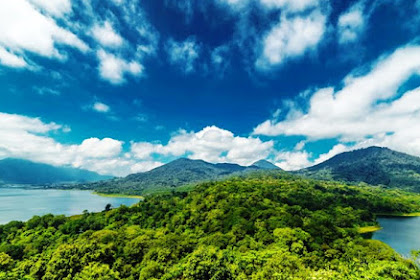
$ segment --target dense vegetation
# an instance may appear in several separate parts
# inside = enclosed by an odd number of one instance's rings
[[[320,164],[297,172],[305,176],[317,179],[338,180],[355,183],[364,182],[373,185],[381,185],[396,188],[400,188],[411,191],[420,192],[420,158],[391,150],[386,148],[374,147],[368,148],[340,154]]]
[[[412,261],[403,259],[386,245],[378,241],[362,239],[356,227],[375,223],[374,213],[415,212],[420,211],[420,196],[380,188],[348,186],[336,183],[305,180],[283,174],[259,175],[243,178],[235,178],[219,182],[201,184],[189,193],[176,192],[149,196],[142,202],[132,207],[122,207],[100,213],[85,213],[77,217],[52,216],[34,217],[26,223],[14,222],[0,226],[0,279],[105,279],[311,279],[420,279],[420,271]]]
[[[194,160],[181,158],[147,172],[132,174],[122,178],[116,178],[112,180],[80,185],[70,185],[66,188],[91,189],[103,193],[119,193],[135,195],[142,195],[162,191],[169,191],[183,185],[211,180],[220,179],[233,174],[243,173],[247,173],[251,171],[273,169],[277,167],[266,161],[259,161],[250,166],[242,166],[235,164],[222,163],[216,164],[209,163],[201,160]]]
[[[103,180],[111,178],[110,176],[103,176],[91,171],[67,167],[57,167],[45,164],[37,163],[26,160],[9,158],[0,160],[0,183],[13,184],[48,184],[68,182],[90,182],[99,180]]]

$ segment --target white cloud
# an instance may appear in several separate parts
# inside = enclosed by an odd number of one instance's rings
[[[0,46],[0,64],[10,67],[15,68],[24,68],[28,66],[28,65],[25,60],[25,59],[12,53],[7,51],[7,50]]]
[[[30,2],[44,11],[48,13],[53,16],[60,17],[64,15],[65,14],[70,13],[72,8],[71,5],[71,1],[69,0],[52,0],[54,1],[48,0],[29,0],[29,3]]]
[[[186,41],[178,42],[173,40],[169,40],[166,46],[166,50],[168,54],[169,62],[174,65],[178,66],[184,73],[192,73],[195,69],[195,61],[199,58],[200,48],[194,39],[190,37]]]
[[[182,130],[173,136],[166,145],[145,142],[137,143],[131,143],[131,150],[127,153],[123,153],[123,142],[112,138],[105,138],[101,139],[94,137],[83,140],[80,144],[61,144],[53,138],[50,134],[65,133],[70,133],[70,128],[54,123],[46,123],[37,118],[32,118],[24,116],[4,113],[0,113],[0,158],[11,157],[21,158],[59,166],[72,166],[98,172],[102,174],[111,174],[119,176],[124,176],[130,173],[147,171],[163,164],[153,158],[153,153],[166,157],[188,156],[193,159],[202,159],[212,162],[229,162],[248,165],[260,159],[265,158],[273,152],[273,141],[262,142],[259,138],[234,136],[232,132],[218,128],[214,126],[207,127],[198,132],[187,132]]]
[[[232,132],[213,126],[209,126],[198,132],[188,132],[182,130],[172,137],[166,145],[143,142],[137,143],[132,143],[131,149],[132,153],[136,158],[143,159],[150,159],[153,154],[179,156],[183,156],[188,155],[189,158],[196,159],[202,159],[211,162],[229,162],[244,165],[248,165],[260,159],[265,158],[272,152],[273,146],[273,141],[264,142],[257,138],[234,136]]]
[[[94,37],[98,42],[104,46],[111,47],[118,47],[122,45],[123,43],[123,39],[113,28],[110,22],[106,21],[103,25],[95,25],[92,29],[92,33]]]
[[[344,13],[339,17],[337,25],[337,30],[339,38],[339,43],[344,44],[357,41],[365,29],[366,21],[364,14],[364,6],[363,2],[359,2],[349,8],[349,10]]]
[[[109,138],[100,139],[96,138],[85,139],[78,147],[78,155],[94,158],[114,157],[120,154],[122,150],[122,146],[123,142]]]
[[[110,107],[107,105],[103,103],[99,102],[95,102],[92,106],[92,109],[95,111],[103,113],[106,113],[110,111]]]
[[[288,11],[289,12],[297,12],[304,11],[311,8],[317,7],[319,4],[320,0],[260,0],[261,4],[269,8],[280,8]]]
[[[146,171],[161,164],[156,161],[140,161],[132,159],[131,155],[121,156],[123,142],[110,138],[92,138],[86,139],[79,144],[62,144],[56,141],[50,134],[56,134],[61,132],[66,133],[70,133],[70,128],[66,126],[62,126],[55,123],[46,123],[37,118],[33,118],[14,114],[0,113],[0,158],[12,157],[25,159],[58,166],[71,166],[85,169],[105,174],[112,174],[118,176],[124,176],[130,173],[142,171]]]
[[[311,140],[330,138],[338,138],[343,143],[356,143],[354,147],[361,147],[371,145],[379,145],[416,155],[420,155],[420,129],[418,120],[420,119],[420,87],[412,90],[400,92],[405,82],[412,77],[420,75],[420,46],[407,46],[398,49],[390,55],[381,58],[371,66],[370,70],[359,76],[353,74],[346,77],[343,82],[343,87],[338,90],[327,88],[317,90],[309,99],[307,109],[300,109],[296,103],[293,108],[294,112],[280,122],[269,120],[256,127],[253,133],[265,135],[302,135]]]
[[[275,160],[276,162],[275,164],[282,169],[287,171],[298,170],[309,166],[313,164],[312,163],[309,159],[310,155],[308,152],[304,151],[293,151],[289,152],[279,152],[276,156]]]
[[[128,74],[134,76],[141,76],[145,67],[136,61],[127,61],[103,50],[100,50],[96,53],[100,63],[99,70],[100,76],[104,79],[114,84],[120,84],[125,82],[125,75]]]
[[[53,95],[57,96],[61,95],[60,91],[53,89],[45,87],[38,87],[34,86],[33,89],[37,94],[42,95]]]
[[[84,52],[88,50],[88,46],[73,33],[57,25],[55,20],[43,14],[27,1],[23,0],[14,0],[12,1],[0,1],[0,47],[6,48],[15,53],[31,52],[43,56],[51,58],[62,58],[63,54],[56,48],[60,45],[64,45],[72,47]]]
[[[288,60],[300,57],[311,51],[315,50],[323,37],[326,29],[326,16],[320,13],[317,9],[306,16],[298,16],[290,17],[282,16],[279,23],[274,26],[266,35],[263,40],[262,50],[262,54],[256,62],[256,66],[261,69],[268,68],[272,66],[281,64]]]

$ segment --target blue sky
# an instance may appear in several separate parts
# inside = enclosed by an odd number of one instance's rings
[[[351,1],[295,0],[213,0],[206,1],[73,0],[16,0],[0,2],[0,158],[17,157],[50,164],[72,166],[120,176],[145,171],[182,156],[214,162],[230,162],[247,165],[261,158],[268,159],[287,171],[302,168],[321,162],[340,152],[375,145],[384,146],[420,157],[420,0]]]

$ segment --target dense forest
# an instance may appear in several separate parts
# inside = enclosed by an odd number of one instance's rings
[[[42,217],[34,217],[26,222],[13,222],[0,226],[0,279],[41,279],[45,280],[64,279],[285,279],[420,279],[420,271],[413,260],[404,259],[382,242],[363,238],[357,229],[361,226],[375,224],[375,213],[407,213],[420,211],[420,196],[395,190],[387,190],[377,187],[349,186],[338,183],[307,180],[279,173],[238,177],[218,182],[202,183],[189,192],[176,192],[147,196],[144,201],[130,207],[124,207],[71,217],[47,215]]]

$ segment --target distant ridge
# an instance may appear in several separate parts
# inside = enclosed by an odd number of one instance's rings
[[[0,161],[0,183],[9,184],[45,184],[70,183],[91,182],[101,180],[110,179],[112,176],[104,176],[94,172],[75,168],[65,167],[56,167],[48,164],[38,163],[26,160],[13,158],[7,158]]]
[[[341,153],[322,163],[299,171],[297,173],[311,178],[329,180],[338,180],[355,183],[362,182],[374,185],[381,185],[400,188],[411,191],[420,192],[420,158],[386,148],[373,146],[372,147]]]
[[[266,161],[258,161],[257,165],[243,166],[237,164],[225,163],[220,163],[214,164],[201,160],[195,160],[184,158],[180,158],[162,166],[156,168],[147,172],[132,174],[122,178],[117,178],[102,182],[87,184],[77,187],[96,190],[100,192],[111,193],[118,193],[141,194],[152,192],[170,190],[176,187],[204,181],[219,179],[232,174],[240,174],[246,172],[270,170],[275,169],[280,170],[278,167]]]

